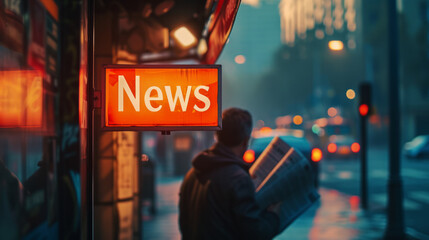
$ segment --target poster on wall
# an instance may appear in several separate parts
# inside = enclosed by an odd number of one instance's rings
[[[117,204],[117,208],[119,220],[119,229],[117,239],[122,240],[133,239],[133,200],[127,200],[129,201],[125,201],[119,202]]]
[[[136,132],[118,132],[113,136],[116,136],[117,146],[116,151],[117,149],[117,195],[118,199],[125,199],[133,197],[133,164],[136,159],[135,155],[136,143]]]

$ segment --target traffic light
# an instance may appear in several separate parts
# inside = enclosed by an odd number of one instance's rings
[[[361,125],[360,130],[360,144],[355,142],[352,148],[352,152],[360,152],[361,170],[361,197],[362,201],[361,204],[363,209],[367,209],[368,204],[367,169],[367,118],[371,113],[372,104],[371,103],[371,84],[367,82],[362,82],[359,86],[359,104],[360,124]]]
[[[369,116],[371,113],[371,88],[371,84],[367,82],[364,82],[360,84],[359,89],[360,102],[359,103],[359,112],[360,116],[365,117]]]
[[[369,111],[369,108],[367,104],[360,104],[359,109],[359,114],[362,116],[367,116]]]

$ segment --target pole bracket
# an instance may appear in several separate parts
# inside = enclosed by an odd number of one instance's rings
[[[93,94],[93,107],[96,108],[101,108],[101,91],[94,91]]]

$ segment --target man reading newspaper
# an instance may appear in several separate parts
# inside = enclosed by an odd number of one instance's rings
[[[257,160],[250,170],[249,175],[249,166],[242,159],[243,154],[247,150],[252,128],[252,119],[249,112],[235,108],[224,110],[222,117],[223,130],[216,132],[217,142],[209,149],[204,151],[195,157],[192,162],[193,167],[186,175],[180,190],[179,213],[179,224],[183,239],[271,239],[282,231],[319,197],[314,188],[311,171],[307,160],[301,154],[279,139],[275,138]]]
[[[192,162],[193,167],[185,177],[180,190],[179,213],[179,224],[183,239],[271,239],[280,232],[280,220],[278,214],[267,209],[277,209],[273,207],[261,208],[255,197],[255,186],[248,172],[249,166],[241,159],[247,148],[252,129],[252,118],[248,111],[235,108],[224,110],[222,117],[222,130],[216,133],[217,141],[210,149],[204,151],[194,158]]]

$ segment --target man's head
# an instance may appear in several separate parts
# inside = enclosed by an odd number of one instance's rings
[[[223,111],[222,116],[222,130],[216,132],[216,134],[218,141],[226,146],[231,148],[238,147],[243,145],[245,149],[244,148],[243,154],[246,149],[248,141],[250,137],[252,129],[252,119],[251,114],[247,111],[242,109],[236,108],[230,108]]]

